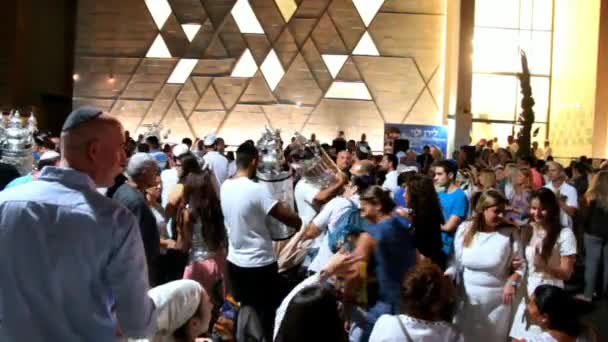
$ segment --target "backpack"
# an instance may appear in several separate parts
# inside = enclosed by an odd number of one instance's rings
[[[357,205],[350,200],[350,206],[345,213],[342,214],[336,223],[335,228],[333,232],[328,232],[328,239],[329,247],[332,253],[337,253],[346,242],[349,235],[364,232],[368,222],[368,221],[360,216],[361,212]]]

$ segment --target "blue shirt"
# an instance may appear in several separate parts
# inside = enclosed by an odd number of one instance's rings
[[[167,166],[168,161],[169,159],[166,153],[165,153],[160,150],[150,150],[149,154],[154,158],[157,163],[157,164],[161,170],[164,170]]]
[[[34,181],[34,178],[32,173],[25,175],[17,178],[12,181],[8,184],[6,185],[5,189],[8,189],[19,185],[26,184],[30,182]]]
[[[98,193],[92,180],[86,175],[73,169],[45,167],[38,180],[0,193],[0,303],[0,341],[114,341],[117,324],[112,317],[111,308],[113,304],[121,331],[127,336],[136,338],[154,335],[156,328],[156,314],[154,304],[147,295],[148,283],[146,260],[138,226],[133,215],[116,202]]]
[[[445,222],[446,222],[453,216],[457,216],[464,220],[467,218],[469,204],[468,199],[465,193],[462,189],[459,188],[450,193],[446,191],[439,192],[438,195],[440,202]],[[442,231],[443,250],[447,257],[452,255],[454,247],[453,248],[454,233]]]
[[[416,264],[416,251],[409,221],[394,217],[375,224],[367,225],[366,230],[378,243],[374,253],[374,268],[379,287],[378,296],[378,301],[389,305],[392,312],[383,312],[393,314],[398,313],[401,300],[400,291],[402,282],[407,271]]]
[[[397,206],[400,207],[405,208],[408,206],[407,205],[405,197],[406,188],[404,187],[400,187],[394,194],[394,200]]]

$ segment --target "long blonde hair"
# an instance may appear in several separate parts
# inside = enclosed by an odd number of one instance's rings
[[[521,190],[531,190],[532,188],[532,181],[533,176],[530,168],[526,167],[521,167],[517,169],[517,174],[521,173],[522,174],[527,178],[527,182],[523,184]],[[517,183],[514,182],[513,184],[515,189],[519,188],[518,187]]]
[[[490,189],[483,192],[482,193],[475,207],[475,213],[471,219],[472,223],[469,229],[465,232],[464,241],[464,246],[467,247],[470,245],[474,237],[478,232],[482,231],[485,225],[485,219],[483,214],[486,209],[497,206],[502,205],[507,205],[508,201],[500,192],[494,189]]]
[[[592,178],[591,183],[588,190],[585,195],[585,198],[590,202],[594,200],[604,209],[608,209],[608,170],[604,170],[595,174]]]

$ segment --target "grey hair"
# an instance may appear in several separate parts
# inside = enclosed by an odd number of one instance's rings
[[[127,176],[131,177],[131,178],[139,176],[147,170],[152,167],[158,167],[156,162],[153,157],[146,153],[135,153],[130,159],[126,170]]]

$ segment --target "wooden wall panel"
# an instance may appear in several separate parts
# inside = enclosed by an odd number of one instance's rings
[[[309,134],[313,132],[323,141],[331,140],[339,128],[354,138],[366,131],[374,149],[382,147],[382,130],[385,122],[442,123],[443,115],[439,109],[443,96],[443,78],[438,70],[442,62],[446,0],[386,0],[370,27],[366,27],[351,0],[297,0],[295,13],[286,23],[274,0],[248,0],[265,34],[241,33],[231,12],[236,0],[168,0],[172,11],[161,29],[157,28],[143,0],[110,0],[103,3],[95,0],[81,0],[78,15],[75,71],[81,76],[74,89],[74,105],[95,104],[119,117],[134,134],[139,133],[142,124],[159,122],[171,129],[169,140],[177,142],[184,136],[201,135],[217,130],[229,144],[237,144],[248,138],[257,139],[264,126],[270,124],[290,135],[296,130]],[[326,93],[334,82],[363,82],[372,96],[372,100],[325,99]],[[275,51],[285,72],[275,89],[271,91],[265,76],[258,69],[272,49]],[[256,65],[251,67],[251,77],[231,77],[237,61],[247,47],[251,51]],[[182,58],[193,59],[198,62],[182,84],[166,84]],[[367,31],[372,37],[381,56],[355,56],[353,51]],[[168,58],[144,58],[152,43],[160,32],[172,57]],[[344,55],[347,61],[334,80],[322,58],[323,54]],[[200,24],[201,28],[191,43],[182,28],[182,24]],[[109,74],[115,78],[108,83]]]

